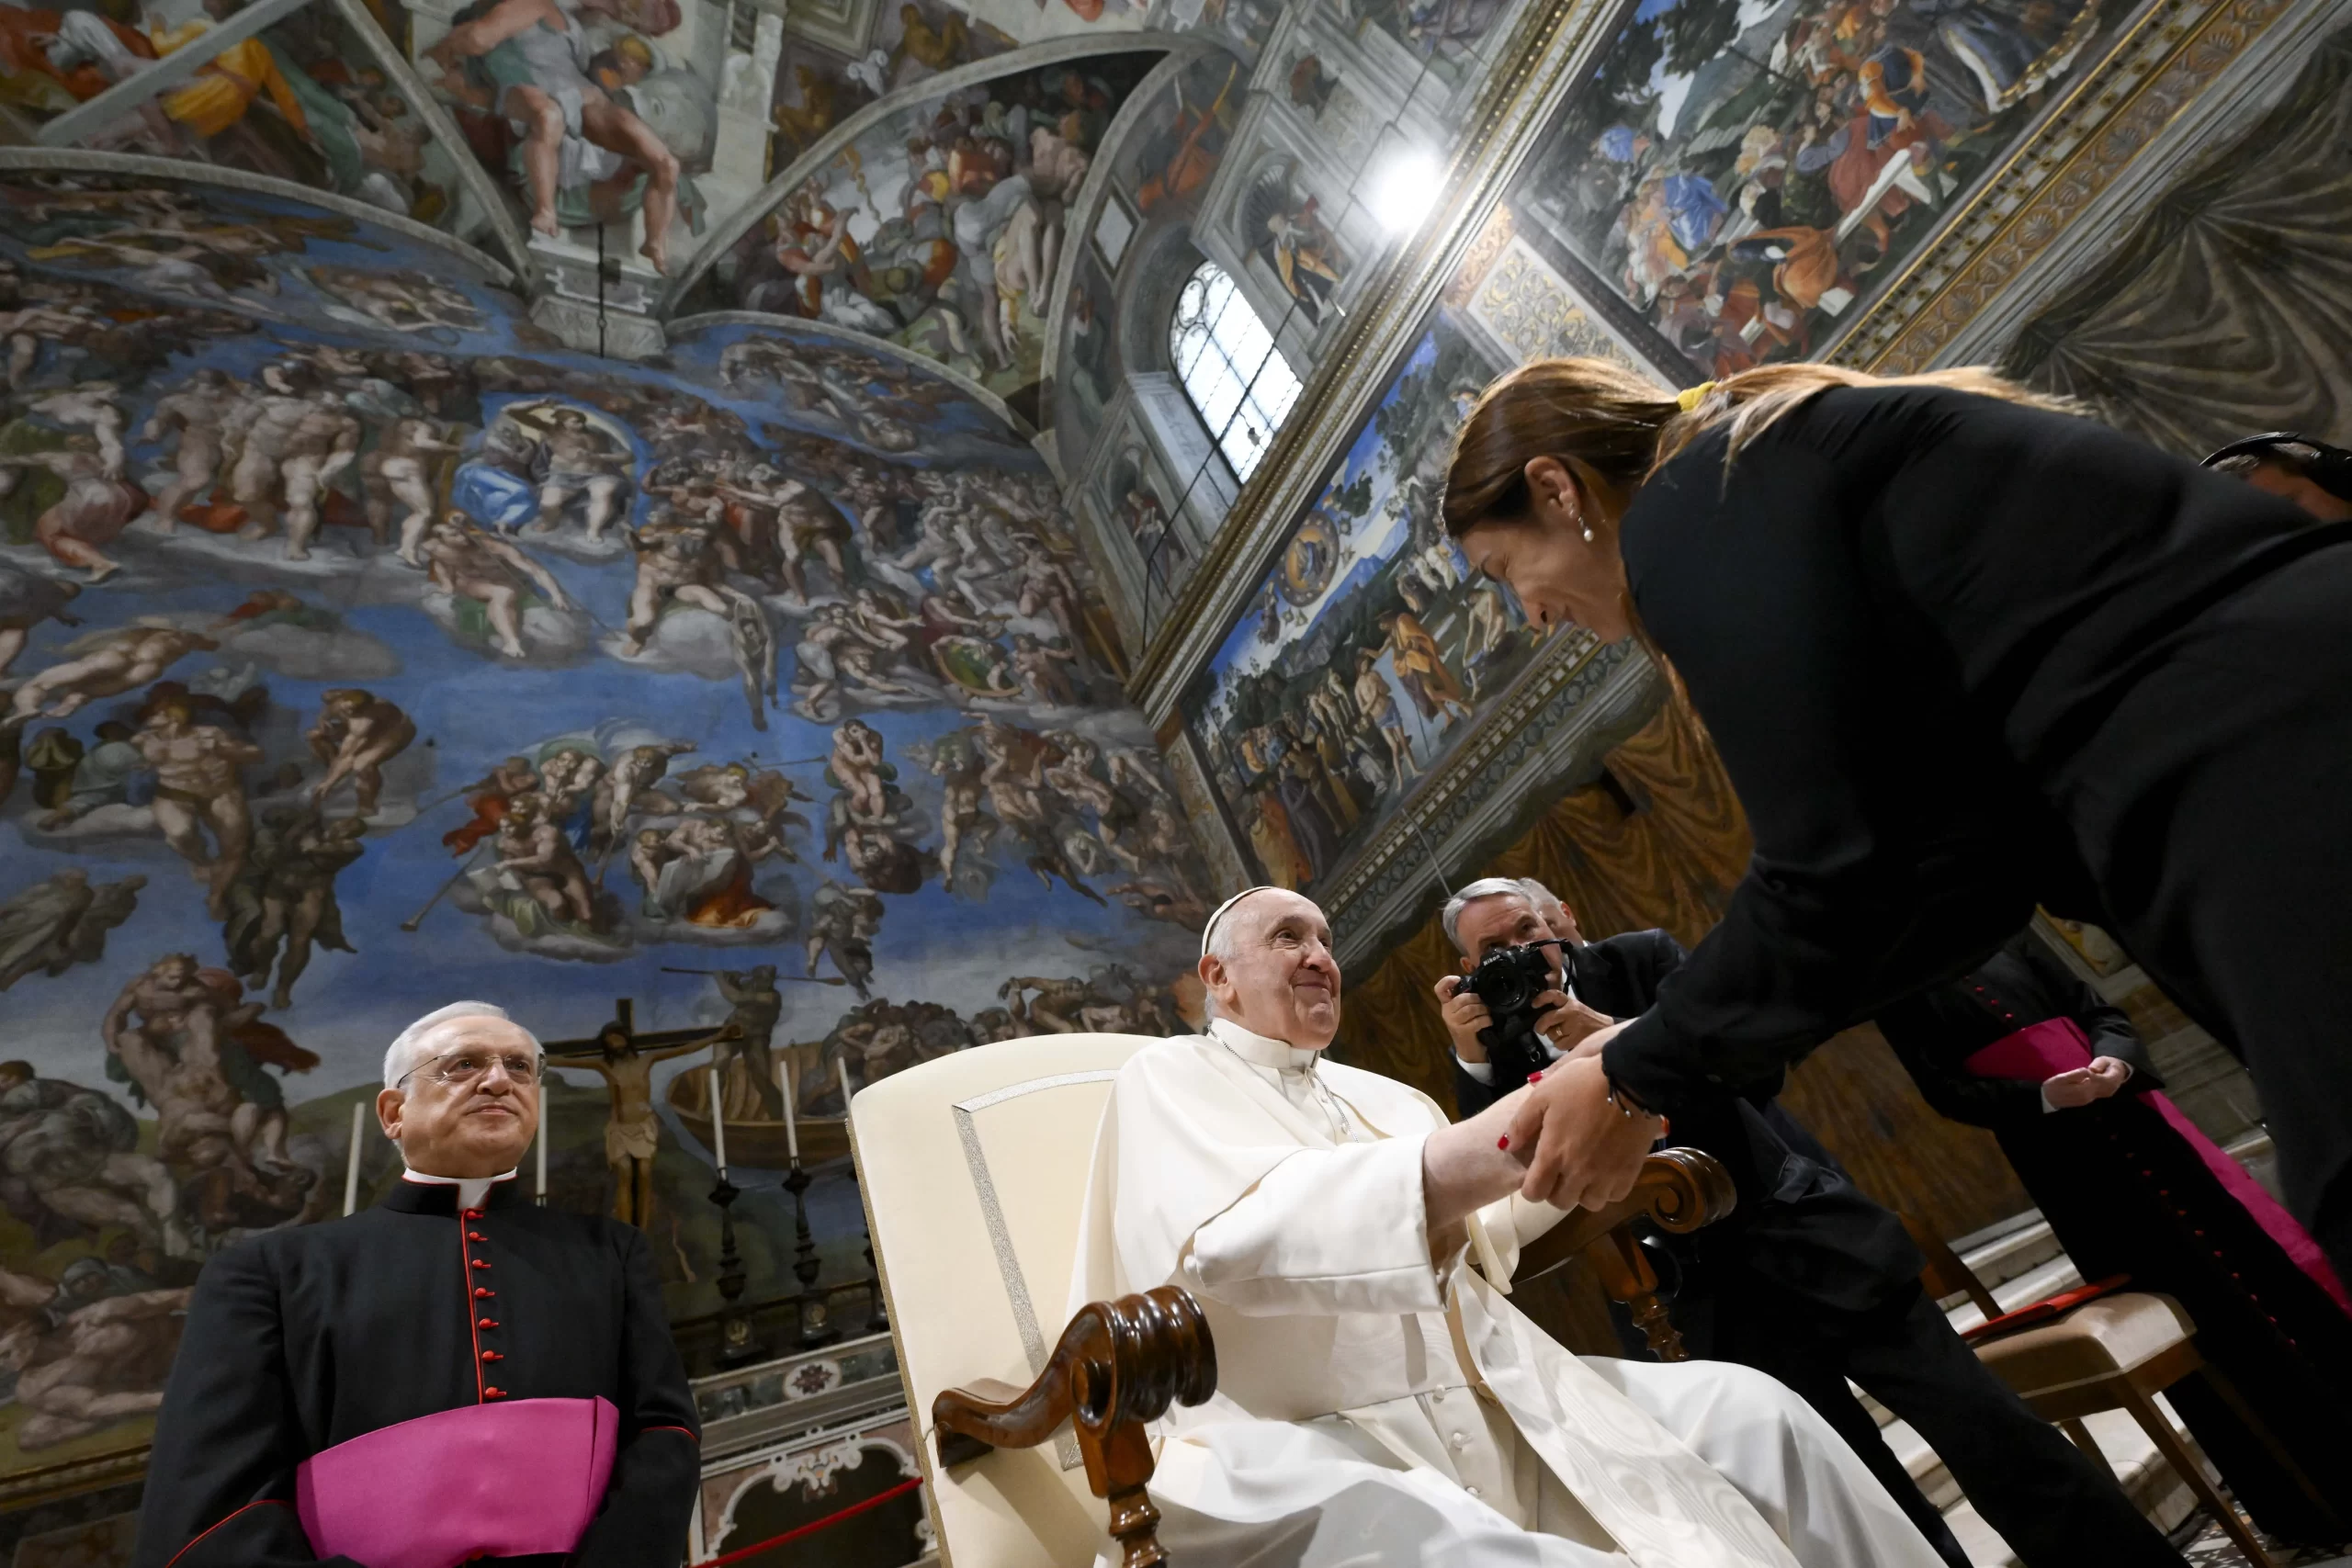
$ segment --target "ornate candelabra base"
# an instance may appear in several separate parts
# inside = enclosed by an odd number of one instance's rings
[[[768,1350],[755,1331],[750,1314],[740,1303],[747,1281],[730,1210],[741,1192],[722,1174],[708,1198],[721,1212],[720,1270],[716,1282],[725,1303],[721,1315],[718,1365],[730,1368],[766,1358]]]

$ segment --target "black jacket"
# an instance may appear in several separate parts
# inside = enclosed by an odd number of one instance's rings
[[[2038,1081],[1981,1077],[1969,1074],[1962,1065],[1969,1056],[2020,1029],[2055,1018],[2071,1018],[2085,1030],[2092,1055],[2117,1057],[2133,1069],[2124,1092],[2134,1094],[2165,1087],[2125,1015],[2086,984],[2029,931],[2007,943],[1975,970],[1945,986],[1930,988],[1880,1012],[1877,1025],[1936,1111],[1953,1120],[1998,1132],[2023,1123],[2036,1127],[2046,1113]]]
[[[1704,434],[1650,478],[1623,519],[1622,545],[1632,596],[1648,635],[1680,674],[1722,756],[1755,833],[1756,858],[1719,923],[1644,1016],[1603,1052],[1611,1080],[1664,1113],[1781,1064],[1914,990],[1964,972],[2026,923],[2037,903],[2128,932],[2163,862],[2174,778],[2109,741],[2107,724],[2185,627],[2233,594],[2352,535],[2352,525],[2315,526],[2292,506],[2088,421],[1953,390],[1902,386],[1831,389],[1815,397],[1748,445],[1726,473],[1724,433]]]
[[[458,1213],[456,1186],[401,1182],[380,1204],[348,1218],[254,1237],[214,1257],[201,1274],[156,1427],[133,1562],[136,1568],[281,1568],[318,1562],[293,1509],[296,1467],[311,1454],[392,1424],[495,1398],[605,1397],[619,1411],[620,1444],[602,1509],[569,1563],[574,1568],[639,1568],[678,1561],[699,1472],[699,1424],[644,1236],[632,1226],[533,1205],[510,1179],[493,1187],[482,1209]]]
[[[1703,1356],[1714,1316],[1760,1290],[1828,1313],[1863,1314],[1911,1293],[1924,1263],[1897,1216],[1860,1193],[1839,1164],[1776,1100],[1784,1074],[1775,1066],[1735,1094],[1687,1100],[1672,1118],[1668,1143],[1711,1153],[1725,1166],[1737,1191],[1735,1214],[1688,1236],[1656,1234],[1650,1243],[1666,1255],[1671,1314],[1691,1353]],[[1616,1017],[1636,1016],[1650,1008],[1663,981],[1685,960],[1684,949],[1663,931],[1650,930],[1566,949],[1575,993],[1586,1005]],[[1492,1104],[1495,1093],[1456,1066],[1457,1097],[1465,1118]]]

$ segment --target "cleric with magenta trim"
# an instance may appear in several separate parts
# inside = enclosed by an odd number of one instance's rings
[[[377,1206],[342,1221],[256,1235],[214,1257],[200,1277],[157,1425],[133,1563],[136,1568],[274,1568],[321,1562],[349,1568],[460,1562],[637,1568],[678,1560],[698,1476],[699,1424],[642,1233],[615,1221],[534,1206],[514,1175],[537,1130],[543,1057],[537,1040],[494,1006],[461,1001],[425,1015],[391,1043],[377,1112],[406,1164],[405,1179]]]

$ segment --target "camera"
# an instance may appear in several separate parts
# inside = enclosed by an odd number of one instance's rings
[[[1514,1091],[1552,1059],[1536,1028],[1538,1010],[1534,998],[1554,987],[1552,942],[1510,945],[1492,950],[1478,961],[1463,987],[1480,998],[1493,1021],[1478,1034],[1493,1070],[1493,1084],[1498,1094]]]

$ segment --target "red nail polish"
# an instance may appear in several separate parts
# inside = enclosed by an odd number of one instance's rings
[[[1498,1149],[1508,1150],[1510,1144],[1510,1137],[1506,1134],[1498,1139]]]
[[[1541,1081],[1544,1075],[1542,1069],[1530,1073],[1526,1081],[1531,1084]]]

